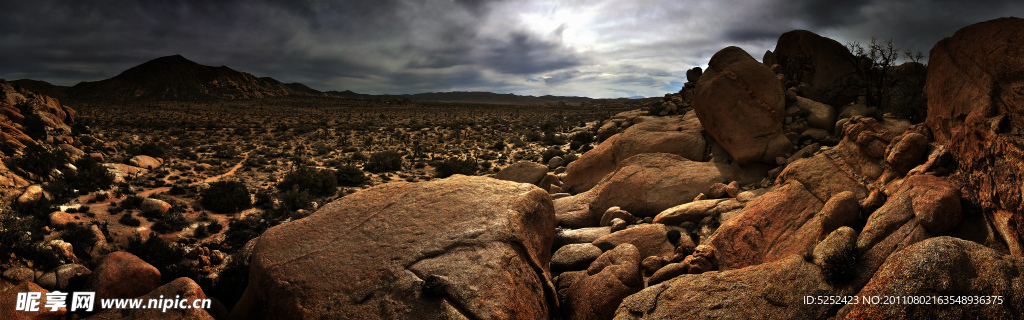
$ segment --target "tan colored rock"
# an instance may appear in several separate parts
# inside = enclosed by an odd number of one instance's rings
[[[20,203],[24,203],[33,201],[37,201],[43,197],[45,193],[43,190],[41,185],[35,184],[37,185],[32,185],[28,187],[22,195],[18,197],[17,201]]]
[[[567,190],[572,193],[584,192],[592,188],[607,175],[613,171],[624,161],[630,157],[638,154],[659,152],[675,154],[694,161],[703,161],[706,144],[701,132],[703,128],[696,116],[692,112],[682,116],[663,117],[633,126],[623,132],[606,140],[592,150],[587,152],[567,167],[563,190]]]
[[[132,157],[129,161],[129,165],[133,166],[151,170],[155,169],[159,167],[163,164],[163,160],[161,159],[148,156],[144,155],[139,155]]]
[[[674,253],[675,247],[668,239],[667,234],[669,230],[665,225],[657,224],[643,224],[607,235],[597,239],[592,244],[603,250],[610,250],[623,244],[629,243],[638,249],[642,259],[651,256],[671,257]]]
[[[796,106],[807,114],[806,120],[809,127],[829,131],[833,131],[837,118],[837,113],[833,107],[813,100],[802,97],[796,97]]]
[[[562,319],[611,319],[615,310],[624,298],[643,289],[643,278],[640,270],[641,254],[635,247],[629,244],[624,244],[602,254],[587,270],[586,277],[578,280],[569,288],[565,295],[564,303],[561,307]]]
[[[582,194],[555,200],[556,213],[560,225],[575,228],[599,225],[601,217],[608,208],[616,205],[637,217],[651,217],[669,208],[686,202],[706,190],[712,184],[726,180],[736,180],[746,183],[756,182],[765,176],[765,168],[754,165],[741,168],[734,164],[699,162],[690,161],[676,155],[661,153],[646,153],[634,156],[619,164],[618,168],[604,179],[594,188]]]
[[[85,286],[87,290],[96,292],[96,299],[117,298],[133,298],[141,296],[155,289],[160,286],[161,278],[160,272],[156,268],[130,253],[122,251],[118,251],[109,254],[101,260],[87,281]]]
[[[145,198],[139,206],[140,211],[145,212],[153,212],[161,214],[167,213],[171,209],[172,205],[162,200],[150,198]]]
[[[600,226],[611,226],[612,220],[616,219],[620,219],[628,224],[632,224],[636,222],[636,218],[628,212],[618,207],[610,207],[604,213],[601,218]]]
[[[0,319],[21,320],[65,319],[71,316],[68,312],[66,308],[57,308],[55,311],[50,308],[44,308],[46,300],[45,296],[49,291],[32,282],[24,282],[5,288],[0,287],[0,306]],[[18,301],[18,294],[23,292],[26,293],[40,293],[40,298],[38,301],[37,311],[15,311]]]
[[[384,184],[349,195],[326,205],[308,217],[273,227],[257,239],[251,252],[249,284],[241,299],[232,311],[231,319],[303,319],[311,317],[342,318],[475,318],[532,319],[553,317],[557,309],[557,299],[548,269],[555,230],[555,221],[548,194],[535,186],[487,178],[456,175],[449,178],[417,183],[400,182]]]
[[[801,256],[793,255],[784,259],[740,269],[678,276],[647,288],[624,299],[615,313],[615,319],[800,319],[826,319],[834,312],[832,305],[816,304],[805,304],[802,300],[804,296],[831,295],[849,295],[855,293],[855,288],[833,287],[826,284],[818,266],[804,260]]]
[[[694,101],[694,110],[708,134],[714,138],[738,163],[747,163],[757,161],[772,163],[775,158],[791,151],[792,144],[784,135],[782,129],[785,107],[785,102],[783,88],[769,68],[759,63],[739,47],[727,47],[714,55],[697,85]]]
[[[577,244],[569,244],[560,248],[552,255],[551,262],[551,270],[554,272],[580,270],[584,270],[604,252],[601,249],[590,243],[581,243]]]
[[[207,310],[212,308],[212,303],[202,308],[183,308],[164,308],[163,304],[160,308],[125,309],[108,309],[89,317],[89,319],[108,320],[148,319],[161,320],[182,319],[211,320],[215,319]],[[191,279],[185,277],[181,277],[155,289],[140,298],[146,301],[153,299],[168,299],[173,297],[174,301],[184,300],[188,303],[194,303],[198,300],[201,304],[207,297],[200,286]]]
[[[669,225],[675,225],[687,221],[694,222],[698,222],[708,216],[713,216],[744,207],[742,203],[734,199],[711,199],[709,200],[699,200],[675,206],[665,210],[658,214],[654,219],[654,223],[659,223]]]
[[[554,248],[556,249],[567,244],[580,243],[590,243],[599,238],[611,233],[612,227],[606,227],[596,227],[573,229],[563,229],[556,232],[554,243]]]
[[[530,161],[521,161],[504,168],[493,177],[497,179],[538,185],[548,172],[548,169],[544,165]]]

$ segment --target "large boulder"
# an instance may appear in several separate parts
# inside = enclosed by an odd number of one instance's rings
[[[830,197],[827,201],[823,202],[803,184],[793,179],[778,186],[771,191],[751,202],[731,219],[722,224],[708,240],[717,251],[720,266],[723,270],[736,269],[782,259],[792,255],[808,252],[829,233],[842,226],[854,224],[860,211],[853,192],[842,192]]]
[[[629,158],[622,162],[596,186],[588,191],[574,196],[556,199],[555,206],[560,225],[573,228],[598,226],[601,218],[608,208],[615,206],[627,211],[638,217],[652,217],[666,209],[692,200],[699,194],[707,190],[712,184],[724,181],[738,181],[742,184],[753,183],[762,180],[766,171],[758,166],[751,166],[744,168],[734,164],[730,164],[691,161],[678,155],[663,153],[642,153]]]
[[[629,244],[623,244],[603,254],[586,270],[585,276],[576,279],[563,296],[562,319],[585,320],[612,319],[616,309],[625,298],[641,290],[644,285],[640,267],[642,256],[637,248]]]
[[[650,256],[657,256],[670,257],[674,254],[675,246],[670,241],[668,237],[669,228],[661,224],[644,224],[612,233],[606,236],[596,239],[592,244],[603,250],[610,250],[624,244],[630,244],[638,249],[640,254],[640,260]]]
[[[159,167],[163,164],[163,160],[158,158],[153,157],[144,155],[138,155],[133,157],[129,160],[129,164],[132,166],[143,168],[150,170],[155,169]]]
[[[46,301],[46,295],[49,291],[32,282],[24,282],[14,285],[4,286],[4,281],[0,281],[0,307],[0,319],[21,320],[63,319],[67,319],[71,317],[66,307],[58,308],[54,311],[49,308],[44,308]],[[40,297],[36,306],[36,311],[16,311],[14,307],[18,306],[19,299],[18,293],[39,293]]]
[[[1001,18],[972,25],[959,30],[952,36],[939,41],[930,52],[926,91],[928,107],[927,125],[932,129],[936,142],[944,144],[957,161],[960,171],[952,180],[959,181],[965,192],[964,196],[983,207],[1014,255],[1024,255],[1024,241],[1021,227],[1024,223],[1024,195],[1020,187],[1024,182],[1024,147],[1018,130],[1024,123],[1024,54],[1024,42],[1020,41],[1020,34],[1024,33],[1024,18]]]
[[[857,88],[861,78],[858,71],[858,61],[852,53],[842,44],[835,40],[804,30],[794,30],[782,34],[779,38],[770,60],[764,63],[768,65],[778,64],[786,79],[791,80],[794,84],[805,83],[809,86],[801,94],[812,100],[835,106],[842,106],[854,101],[859,94]]]
[[[737,47],[727,47],[714,55],[709,62],[709,67],[698,80],[693,106],[697,116],[707,132],[739,163],[747,163],[755,161],[774,163],[775,159],[791,151],[793,145],[784,135],[782,125],[785,115],[785,96],[782,86],[769,68],[753,59],[749,54]]]
[[[795,104],[799,109],[807,114],[806,120],[809,127],[813,128],[822,129],[831,132],[833,131],[837,117],[837,113],[833,107],[813,100],[797,96]]]
[[[901,299],[919,296],[932,297],[943,297],[941,301],[930,301],[932,305],[925,305],[925,301],[901,301],[895,304],[872,304],[864,303],[847,305],[840,310],[837,318],[848,319],[965,319],[969,318],[1012,319],[1024,313],[1024,259],[1006,256],[977,243],[952,237],[937,237],[922,241],[890,256],[857,295],[863,297],[896,297]],[[975,300],[952,302],[965,296]]]
[[[567,166],[562,189],[574,193],[584,192],[592,188],[603,178],[614,170],[624,160],[634,155],[644,153],[665,153],[676,154],[693,161],[703,161],[706,145],[702,134],[703,128],[696,115],[691,112],[681,116],[662,117],[631,126],[623,132],[612,136],[593,149],[587,152]]]
[[[615,312],[615,319],[825,319],[835,312],[832,304],[816,303],[804,303],[805,296],[817,296],[848,295],[856,292],[854,288],[848,286],[834,287],[827,283],[818,266],[805,260],[800,256],[791,256],[786,259],[735,270],[682,275],[647,288],[626,298]]]
[[[162,304],[159,308],[144,308],[106,309],[87,319],[108,320],[148,319],[159,320],[185,319],[196,320],[211,320],[215,319],[206,310],[214,306],[207,297],[200,286],[191,279],[185,277],[181,277],[155,289],[140,298],[144,301],[156,300],[162,303],[168,299],[175,302],[186,301],[187,308],[182,308],[176,305],[172,308]],[[201,308],[196,308],[195,302]]]
[[[161,274],[157,269],[131,253],[120,251],[107,254],[100,262],[87,280],[85,286],[86,290],[96,292],[96,299],[121,298],[133,298],[144,295],[160,286]]]
[[[493,177],[497,179],[538,185],[548,172],[548,168],[542,164],[530,161],[521,161],[502,169]]]
[[[488,178],[457,176],[420,183],[391,183],[364,190],[327,204],[309,217],[273,227],[256,240],[249,259],[250,267],[249,285],[231,315],[231,319],[289,319],[334,318],[386,319],[403,318],[537,319],[553,317],[557,309],[557,299],[548,269],[555,230],[555,221],[549,195],[535,186]]]

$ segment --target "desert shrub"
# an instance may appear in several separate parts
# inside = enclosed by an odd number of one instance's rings
[[[200,224],[194,229],[193,233],[193,237],[197,239],[202,239],[206,238],[210,236],[207,225],[205,224]]]
[[[190,224],[189,220],[185,217],[177,210],[171,210],[158,216],[156,222],[152,225],[152,230],[162,234],[173,233],[181,230]]]
[[[358,161],[358,162],[370,160],[368,159],[370,158],[363,153],[361,152],[356,152],[351,156],[351,160],[354,161]]]
[[[273,193],[268,189],[264,188],[257,191],[254,196],[254,201],[253,205],[260,208],[270,208],[273,204]]]
[[[75,255],[80,258],[90,257],[87,249],[91,249],[97,240],[96,236],[89,228],[76,223],[71,223],[69,222],[64,225],[58,237],[72,245]]]
[[[128,239],[128,243],[124,250],[135,255],[158,269],[161,273],[163,282],[167,282],[184,275],[183,269],[187,269],[187,262],[184,262],[185,249],[175,243],[165,241],[157,235],[152,234],[144,241],[137,235]],[[198,278],[193,276],[194,279]]]
[[[539,141],[544,138],[543,137],[539,132],[533,131],[528,131],[524,136],[524,141],[535,142]]]
[[[66,170],[63,176],[65,181],[74,188],[86,193],[110,188],[114,181],[115,177],[109,170],[93,158],[84,157],[74,162],[75,170]]]
[[[505,146],[505,143],[502,141],[497,141],[489,147],[490,149],[498,151],[504,150]]]
[[[183,195],[187,193],[187,190],[183,187],[179,185],[175,185],[171,187],[169,191],[168,191],[170,195]]]
[[[215,220],[213,220],[207,224],[207,228],[208,230],[211,234],[215,234],[220,232],[223,230],[223,226],[219,221]]]
[[[233,255],[210,287],[205,285],[203,289],[210,296],[217,297],[229,311],[238,302],[248,285],[249,271],[248,261],[239,255]]]
[[[287,210],[294,211],[301,209],[310,209],[315,198],[307,191],[298,189],[296,186],[291,189],[278,193],[277,196],[281,206]]]
[[[132,227],[137,227],[141,225],[141,221],[137,218],[134,217],[131,212],[127,212],[118,219],[118,222],[124,225]]]
[[[589,144],[593,142],[594,140],[594,135],[589,132],[581,131],[575,133],[570,136],[570,140],[582,144]]]
[[[12,206],[12,210],[22,216],[34,217],[40,221],[48,221],[48,214],[57,210],[58,210],[57,206],[47,197],[44,196],[37,200],[22,202],[15,202]]]
[[[551,131],[544,132],[544,136],[541,142],[546,145],[561,145],[566,143],[566,139],[563,135],[557,134]]]
[[[132,195],[125,198],[124,200],[120,202],[119,206],[123,209],[127,210],[138,209],[142,202],[144,201],[145,197],[134,195]]]
[[[20,157],[13,157],[8,161],[7,166],[11,169],[33,174],[46,179],[55,169],[62,168],[68,161],[67,157],[59,150],[49,149],[39,144],[30,144],[23,149],[23,155]]]
[[[228,224],[228,229],[225,233],[225,237],[224,244],[236,250],[241,248],[250,240],[260,235],[273,225],[271,222],[264,219],[259,215],[248,215],[240,219],[231,219]]]
[[[147,156],[163,158],[167,157],[166,149],[167,150],[171,149],[171,147],[168,143],[146,142],[146,143],[130,145],[127,149],[126,152],[131,155],[147,155]]]
[[[337,184],[341,186],[360,186],[367,183],[369,179],[362,170],[355,166],[348,165],[337,166],[335,173]]]
[[[204,190],[200,194],[200,202],[204,208],[219,213],[231,213],[252,207],[252,203],[250,197],[249,192],[245,184],[239,181],[218,181],[210,184],[210,187]]]
[[[43,228],[43,221],[31,216],[20,216],[9,214],[0,214],[0,252],[10,253],[27,260],[34,261],[36,266],[45,269],[49,269],[58,266],[61,262],[56,253],[48,246],[41,243],[43,233],[37,231]]]
[[[435,168],[435,177],[442,178],[448,177],[456,174],[471,175],[476,174],[478,167],[476,160],[470,159],[448,158],[448,159],[441,161],[436,161],[430,164]]]
[[[23,119],[21,124],[24,129],[22,132],[34,140],[39,141],[45,140],[47,134],[45,121],[41,117],[41,116],[34,112],[28,112],[26,117]],[[23,110],[22,114],[26,114]]]
[[[338,185],[338,181],[334,173],[326,169],[320,169],[303,165],[286,174],[276,186],[281,191],[295,189],[306,192],[313,196],[322,197],[330,196],[336,192]]]
[[[396,171],[401,169],[402,161],[402,156],[397,152],[392,150],[375,153],[371,155],[364,167],[365,170],[370,172],[377,173]]]
[[[563,165],[567,167],[570,163],[579,159],[579,155],[575,153],[570,153],[562,156],[563,160],[564,160]]]

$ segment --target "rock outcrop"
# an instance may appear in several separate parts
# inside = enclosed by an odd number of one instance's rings
[[[800,92],[804,97],[834,106],[843,106],[854,101],[860,93],[858,89],[861,79],[858,69],[858,61],[846,47],[837,41],[805,30],[794,30],[782,34],[779,38],[771,58],[763,62],[769,66],[778,64],[787,81],[792,82],[787,87],[793,86],[806,88]]]
[[[555,199],[556,214],[560,225],[574,228],[598,226],[602,216],[609,207],[617,206],[638,217],[652,217],[666,209],[692,200],[716,182],[737,180],[744,184],[757,182],[764,177],[764,170],[760,170],[755,166],[747,168],[719,163],[689,161],[681,156],[665,153],[644,153],[633,156],[619,164],[617,168],[589,191],[570,197]]]
[[[1024,124],[1024,71],[1024,45],[1019,36],[1024,30],[1024,18],[1001,18],[972,25],[959,30],[952,36],[939,41],[931,50],[927,75],[928,123],[938,143],[944,144],[959,165],[959,171],[953,178],[965,191],[964,196],[983,207],[1014,255],[1024,256],[1024,214],[1024,193],[1019,186],[1024,183],[1021,173],[1024,169],[1024,142],[1018,129]]]
[[[303,319],[312,317],[380,319],[405,318],[535,319],[553,317],[557,309],[557,299],[548,269],[555,230],[554,214],[548,194],[535,186],[487,178],[456,175],[450,178],[419,183],[390,183],[358,192],[326,205],[309,217],[271,228],[256,240],[250,259],[250,281],[245,293],[232,312],[231,319]]]
[[[889,305],[865,303],[845,306],[840,310],[837,318],[852,319],[959,319],[980,317],[994,319],[1010,319],[1024,313],[1024,259],[1017,257],[1007,257],[978,243],[950,237],[936,237],[915,244],[890,256],[858,294],[864,298],[870,296],[908,298],[921,296],[928,297],[944,296],[942,303],[935,301],[914,303],[913,300]],[[953,302],[953,298],[960,300],[963,296],[972,296],[973,301]]]
[[[709,67],[698,80],[694,102],[694,110],[707,132],[739,163],[747,163],[755,161],[774,163],[775,159],[791,151],[792,143],[783,135],[782,126],[785,115],[785,100],[783,88],[772,71],[738,47],[727,47],[714,55],[709,62]]]
[[[702,134],[703,128],[696,115],[691,112],[681,116],[664,117],[631,126],[623,132],[610,137],[592,150],[587,152],[567,167],[562,189],[574,193],[585,192],[593,187],[621,163],[632,156],[644,153],[666,153],[675,154],[694,161],[704,161],[706,142]]]

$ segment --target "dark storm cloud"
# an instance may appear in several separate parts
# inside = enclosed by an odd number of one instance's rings
[[[301,82],[320,90],[350,90],[369,93],[411,93],[423,91],[465,90],[614,97],[626,92],[651,96],[677,91],[687,68],[706,65],[709,57],[725,46],[738,45],[756,57],[773,48],[780,33],[795,29],[807,29],[842,42],[892,39],[897,47],[926,53],[936,41],[967,25],[1003,16],[1024,16],[1024,6],[1017,1],[1003,0],[954,1],[944,0],[885,1],[881,0],[663,0],[563,2],[532,0],[378,0],[335,1],[317,0],[202,1],[198,0],[147,1],[113,0],[98,3],[74,0],[43,0],[6,2],[0,16],[0,78],[33,78],[65,85],[111,77],[128,68],[161,56],[180,54],[201,64],[229,67],[286,82]]]
[[[560,49],[559,44],[552,42],[540,40],[521,32],[515,32],[508,39],[487,41],[483,43],[486,48],[482,56],[482,65],[487,66],[504,73],[515,74],[532,74],[577,66],[581,63],[580,59],[570,52],[566,52]]]

